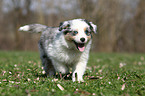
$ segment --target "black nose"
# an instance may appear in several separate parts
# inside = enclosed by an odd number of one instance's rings
[[[85,38],[83,38],[79,39],[83,42],[85,41]]]

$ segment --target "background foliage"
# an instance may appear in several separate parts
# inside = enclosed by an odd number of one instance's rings
[[[92,49],[95,51],[112,52],[145,52],[145,16],[145,0],[89,0],[75,0],[71,1],[65,0],[0,0],[0,49],[3,50],[38,50],[37,43],[40,34],[34,34],[22,33],[18,32],[18,28],[23,25],[28,24],[35,23],[39,23],[44,24],[50,26],[58,26],[60,22],[71,19],[76,18],[84,18],[89,20],[96,24],[98,27],[98,34],[94,36],[94,41]]]

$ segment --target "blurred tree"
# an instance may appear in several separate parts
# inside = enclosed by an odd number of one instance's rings
[[[24,14],[26,14],[25,16],[23,13],[23,8],[19,5],[21,5],[21,0],[12,0],[13,7],[14,7],[12,11],[8,13],[11,15],[12,23],[14,24],[12,24],[14,29],[13,30],[15,33],[15,43],[16,41],[15,49],[21,49],[22,46],[21,41],[20,35],[18,29],[20,26],[20,24],[24,24],[22,23],[26,21],[26,19],[28,19],[30,14],[28,13],[30,13],[30,9],[29,9],[31,4],[31,0],[28,0],[24,2],[24,8],[25,12],[28,12]]]
[[[139,52],[145,52],[145,0],[140,0],[138,5],[136,14],[133,20],[134,26],[133,25],[134,39],[134,51]]]
[[[80,6],[81,10],[82,14],[81,12],[81,17],[89,20],[93,18],[92,13],[93,15],[93,11],[95,8],[95,6],[92,0],[79,0],[79,2],[78,2]]]
[[[42,0],[38,0],[39,5],[38,6],[38,22],[42,24],[44,24],[44,20],[45,22],[44,17],[44,12],[43,14],[41,3],[42,5]]]
[[[120,0],[108,0],[110,1],[102,0],[98,0],[97,4],[97,8],[94,10],[93,17],[97,18],[96,19],[96,21],[94,18],[94,22],[95,20],[98,26],[99,32],[97,39],[98,37],[98,42],[97,46],[99,46],[99,51],[113,52],[117,46],[116,47],[117,40],[119,37],[121,33],[120,30],[121,29],[123,24],[122,19],[123,18],[122,13],[123,13],[122,6],[122,2],[121,4]]]

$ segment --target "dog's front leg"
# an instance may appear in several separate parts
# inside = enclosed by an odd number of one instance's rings
[[[72,79],[73,82],[76,81],[76,76],[75,76],[77,73],[77,81],[81,82],[85,81],[83,79],[83,77],[86,67],[87,62],[78,62],[78,63],[74,65],[72,69],[73,69],[72,72],[73,70]]]

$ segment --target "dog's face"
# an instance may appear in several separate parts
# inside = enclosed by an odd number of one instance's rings
[[[62,23],[60,23],[59,30],[60,31],[62,31],[65,37],[66,41],[70,42],[68,43],[73,43],[75,45],[76,49],[77,49],[82,52],[85,50],[85,46],[89,41],[92,37],[92,32],[96,33],[97,28],[98,27],[91,22],[86,21],[88,20],[82,19],[73,19],[75,20],[65,21]]]

